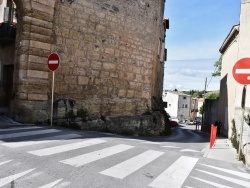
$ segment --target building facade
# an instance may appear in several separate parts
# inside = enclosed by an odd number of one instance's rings
[[[236,82],[233,76],[233,67],[236,62],[244,58],[250,58],[250,44],[248,41],[250,34],[250,0],[242,0],[241,5],[240,24],[234,25],[225,40],[220,49],[222,64],[221,77],[220,94],[218,116],[222,122],[223,126],[223,133],[231,137],[233,132],[233,125],[235,125],[237,138],[242,144],[240,146],[243,151],[246,160],[246,164],[250,165],[250,130],[249,126],[250,102],[250,93],[249,86],[246,86],[246,95],[243,97],[244,85],[240,84]],[[246,99],[244,105],[242,105],[243,99],[244,98]],[[243,111],[243,106],[245,107]]]
[[[52,53],[57,53],[60,57],[60,66],[55,72],[55,84],[54,97],[55,103],[54,116],[63,116],[69,109],[74,110],[84,108],[90,116],[112,116],[137,115],[147,111],[151,111],[153,107],[152,99],[161,99],[162,90],[164,59],[166,51],[164,46],[165,40],[165,31],[168,27],[168,20],[163,18],[165,0],[155,0],[151,1],[141,0],[129,0],[125,1],[109,0],[102,1],[96,0],[81,1],[77,0],[2,0],[0,3],[2,8],[10,3],[14,3],[17,19],[15,41],[4,44],[1,39],[0,55],[1,79],[1,100],[0,107],[8,109],[8,114],[18,121],[23,122],[43,122],[50,119],[52,75],[47,66],[47,58]],[[2,20],[6,23],[11,24],[11,20]],[[8,40],[5,32],[2,38]],[[6,64],[11,66],[7,72]]]
[[[190,118],[190,112],[191,100],[191,96],[182,93],[176,92],[168,91],[163,93],[163,100],[165,103],[165,111],[169,114],[171,118],[176,118],[180,120],[181,121],[183,121]]]

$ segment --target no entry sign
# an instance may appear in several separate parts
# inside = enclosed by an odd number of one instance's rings
[[[246,85],[250,84],[250,58],[243,58],[236,62],[236,63],[233,68],[233,76],[236,81],[241,84]]]
[[[54,71],[59,67],[60,62],[60,58],[58,54],[54,53],[53,53],[49,55],[48,60],[48,66],[49,70]]]

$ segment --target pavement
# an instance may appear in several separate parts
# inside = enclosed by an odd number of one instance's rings
[[[209,145],[205,148],[203,157],[213,159],[225,161],[233,163],[242,164],[243,164],[242,161],[238,161],[237,158],[237,152],[235,148],[232,145],[230,140],[226,138],[221,137],[217,137],[214,145],[211,150],[210,148],[209,150]],[[21,123],[16,122],[9,118],[5,116],[0,115],[0,128],[5,128],[15,126],[24,126],[24,124],[19,124]]]
[[[203,156],[204,157],[219,160],[230,162],[232,163],[243,164],[242,161],[238,161],[237,157],[238,157],[236,149],[232,146],[231,142],[228,138],[218,137],[217,137],[215,142],[212,148],[213,149],[209,149],[209,146],[207,146],[206,150]]]

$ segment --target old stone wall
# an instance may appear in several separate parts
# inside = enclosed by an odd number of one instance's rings
[[[61,65],[58,71],[56,71],[55,88],[55,93],[56,99],[71,98],[76,100],[76,108],[85,107],[90,114],[97,114],[105,116],[116,115],[133,115],[140,114],[151,109],[151,98],[156,93],[157,77],[160,64],[158,54],[159,39],[162,35],[162,27],[163,1],[158,0],[152,1],[133,0],[123,1],[108,0],[104,1],[93,0],[89,1],[76,1],[71,4],[56,2],[53,30],[54,50],[61,56]]]
[[[163,22],[164,0],[102,0],[90,0],[86,1],[76,0],[71,3],[66,0],[62,2],[58,0],[15,0],[18,8],[18,20],[15,59],[15,74],[14,99],[12,103],[12,113],[17,121],[30,122],[43,122],[50,119],[51,88],[52,74],[47,67],[47,58],[50,53],[57,52],[62,60],[60,66],[55,73],[55,91],[54,95],[55,101],[67,99],[75,100],[74,110],[85,108],[89,115],[104,116],[113,116],[138,115],[151,109],[152,98],[161,96],[161,89],[162,81],[159,77],[162,73],[159,46],[161,47],[164,35]],[[63,114],[54,114],[60,116]]]

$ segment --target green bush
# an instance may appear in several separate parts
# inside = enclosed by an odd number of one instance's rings
[[[230,139],[234,148],[238,151],[239,143],[237,139],[237,132],[235,124],[235,120],[233,118],[232,122],[232,126],[233,124],[232,129],[232,134]]]

